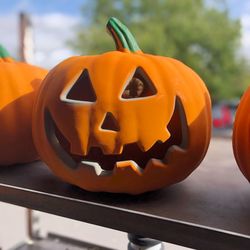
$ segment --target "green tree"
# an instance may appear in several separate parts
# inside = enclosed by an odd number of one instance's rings
[[[88,0],[82,9],[83,19],[84,24],[78,32],[75,41],[71,41],[72,47],[83,54],[95,54],[114,49],[114,45],[109,36],[105,34],[105,24],[110,16],[115,16],[127,25],[131,31],[135,36],[140,47],[144,52],[177,58],[195,70],[202,78],[206,83],[214,101],[226,98],[231,98],[239,96],[242,92],[246,81],[247,73],[244,60],[238,56],[238,52],[240,44],[241,27],[240,21],[231,19],[224,1],[221,1],[217,8],[215,4],[210,5],[204,0],[184,0],[182,1],[170,0]]]

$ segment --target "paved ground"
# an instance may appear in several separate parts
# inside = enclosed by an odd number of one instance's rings
[[[125,250],[127,245],[127,237],[125,233],[101,227],[66,219],[60,217],[38,212],[35,212],[35,216],[39,218],[38,222],[34,226],[39,229],[41,235],[45,235],[48,231],[80,239],[116,249]],[[27,238],[25,219],[26,210],[20,207],[13,206],[8,204],[0,203],[0,247],[4,250],[8,249],[23,241]],[[208,153],[203,163],[206,164],[216,163],[218,166],[231,164],[236,164],[232,153],[231,140],[224,138],[218,139],[212,139]],[[173,250],[182,250],[186,248],[166,244],[166,249]]]

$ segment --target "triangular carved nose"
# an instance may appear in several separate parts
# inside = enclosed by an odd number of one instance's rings
[[[111,112],[107,112],[104,120],[102,124],[101,128],[106,130],[119,131],[120,129],[119,125],[113,114]]]

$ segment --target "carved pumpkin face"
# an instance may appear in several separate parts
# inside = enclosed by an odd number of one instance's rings
[[[69,58],[54,68],[48,75],[42,85],[35,109],[33,121],[33,135],[38,150],[42,158],[54,172],[64,180],[88,190],[97,191],[119,192],[136,194],[155,189],[181,181],[189,175],[197,166],[203,158],[209,144],[211,125],[211,115],[209,95],[203,82],[191,69],[174,59],[142,53],[131,34],[117,19],[111,17],[107,26],[117,45],[118,50],[95,56],[82,56]]]
[[[234,154],[239,167],[244,176],[250,181],[250,157],[249,159],[250,153],[250,136],[249,138],[250,125],[249,120],[250,122],[250,115],[249,111],[250,107],[250,88],[247,89],[247,90],[240,101],[240,103],[237,109],[234,125],[233,134],[233,144]]]
[[[32,110],[36,92],[42,80],[45,76],[47,72],[46,70],[30,65],[26,63],[18,62],[12,59],[4,48],[0,46],[0,165],[10,165],[18,163],[25,163],[39,159],[33,142],[31,130]]]

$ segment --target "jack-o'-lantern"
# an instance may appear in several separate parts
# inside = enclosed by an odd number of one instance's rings
[[[152,55],[143,53],[139,48],[134,38],[127,28],[121,22],[111,17],[107,24],[107,28],[116,43],[117,50],[94,56],[75,56],[64,61],[51,70],[43,82],[35,105],[33,121],[33,133],[35,144],[42,158],[57,176],[68,182],[90,191],[100,191],[136,194],[160,188],[180,181],[187,177],[198,165],[204,157],[210,140],[211,118],[210,98],[207,90],[202,80],[191,69],[175,59]]]
[[[239,167],[241,171],[248,180],[250,183],[250,88],[247,89],[247,90],[240,101],[240,103],[237,109],[234,125],[233,132],[233,144],[234,154]]]
[[[36,160],[39,158],[33,143],[31,128],[32,114],[32,110],[36,92],[40,83],[45,76],[47,71],[37,67],[30,65],[26,63],[18,62],[12,59],[7,51],[0,45],[0,165],[10,165],[18,163],[24,163]]]

